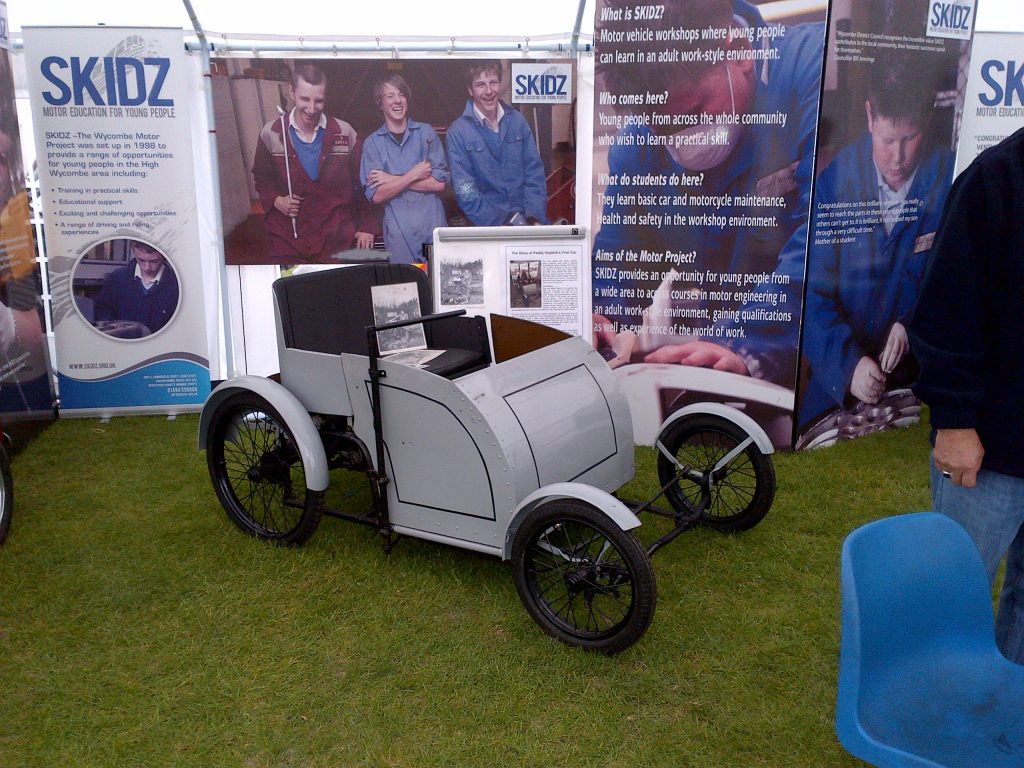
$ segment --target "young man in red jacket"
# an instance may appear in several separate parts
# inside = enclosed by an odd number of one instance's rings
[[[331,255],[353,248],[370,248],[381,229],[375,214],[364,198],[359,181],[361,144],[354,128],[347,122],[324,113],[327,83],[323,70],[312,64],[303,64],[296,67],[292,80],[294,107],[287,115],[269,122],[261,130],[253,165],[255,184],[265,212],[265,227],[271,243],[271,255],[282,264],[330,260]]]

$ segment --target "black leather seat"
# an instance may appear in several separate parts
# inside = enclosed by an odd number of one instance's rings
[[[279,309],[282,334],[287,347],[330,354],[347,353],[369,355],[366,328],[374,324],[371,287],[414,282],[417,286],[421,311],[427,314],[433,311],[433,301],[428,277],[420,268],[405,264],[365,264],[285,277],[274,282],[273,288]],[[451,379],[488,366],[492,361],[484,317],[446,317],[423,324],[428,348],[444,350],[443,354],[428,362],[425,370]]]

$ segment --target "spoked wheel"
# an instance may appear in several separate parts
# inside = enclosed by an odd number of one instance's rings
[[[299,544],[307,540],[317,527],[322,513],[322,492],[307,490],[302,458],[291,432],[274,408],[262,398],[250,392],[241,392],[226,398],[212,416],[207,445],[208,468],[217,496],[233,522],[248,535],[282,544]]]
[[[770,456],[763,454],[753,440],[737,452],[737,447],[748,440],[749,435],[732,421],[713,415],[702,415],[683,419],[670,427],[659,440],[658,477],[663,486],[673,481],[666,490],[666,495],[675,510],[685,515],[703,509],[697,519],[699,523],[718,530],[732,532],[750,529],[761,521],[770,509],[775,494],[775,472]],[[675,458],[674,464],[664,452]]]
[[[655,578],[649,558],[637,539],[594,508],[576,500],[561,500],[542,505],[528,515],[516,533],[512,550],[514,578],[518,592],[528,612],[547,633],[570,645],[610,654],[626,649],[641,637],[653,618],[656,602]]]
[[[0,544],[6,539],[10,526],[13,507],[13,482],[9,456],[4,447],[0,444]]]

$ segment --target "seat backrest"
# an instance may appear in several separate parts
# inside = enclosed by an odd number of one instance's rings
[[[374,324],[371,286],[413,282],[417,284],[422,314],[434,311],[429,281],[423,270],[409,264],[368,264],[344,267],[280,278],[273,284],[282,338],[286,347],[330,354],[350,353],[368,355],[366,327]]]
[[[910,654],[923,645],[942,643],[962,647],[975,644],[984,649],[994,648],[994,623],[990,588],[981,558],[966,530],[945,515],[930,512],[904,515],[875,521],[853,531],[845,541],[842,554],[841,592],[842,600],[842,675],[865,678],[903,654]]]

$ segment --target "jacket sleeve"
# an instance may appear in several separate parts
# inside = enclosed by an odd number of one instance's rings
[[[377,148],[377,144],[372,136],[363,143],[358,178],[366,200],[372,202],[377,187],[368,183],[368,175],[375,170],[383,170],[384,165]]]
[[[919,380],[913,385],[914,393],[929,405],[934,428],[973,428],[985,393],[984,285],[988,283],[992,260],[1005,242],[1009,223],[998,194],[998,184],[991,184],[980,164],[976,162],[957,179],[948,197],[927,267],[921,292],[908,329],[912,350],[920,366]]]
[[[120,289],[117,283],[119,271],[114,271],[107,276],[94,304],[93,315],[95,321],[110,321],[119,319],[118,294]]]
[[[628,248],[638,251],[642,249],[664,250],[665,246],[660,244],[660,233],[655,228],[622,222],[636,221],[643,208],[637,204],[636,188],[630,183],[623,183],[624,178],[647,173],[655,174],[673,172],[663,163],[659,164],[645,142],[646,134],[634,128],[626,128],[617,134],[608,152],[609,177],[612,181],[605,188],[600,227],[595,234],[593,246],[594,261],[607,261],[622,260],[622,256],[614,257],[618,252]],[[623,204],[622,200],[632,200],[635,202]]]
[[[857,343],[845,312],[839,291],[840,271],[843,249],[839,243],[812,247],[809,252],[807,270],[807,282],[803,354],[811,368],[811,374],[837,405],[842,404],[858,361],[866,354]]]
[[[383,231],[378,211],[373,204],[368,201],[362,187],[360,173],[363,144],[362,139],[357,138],[350,156],[350,169],[353,188],[352,196],[353,206],[353,222],[356,232],[362,232],[380,236]]]
[[[789,118],[796,125],[797,166],[793,174],[798,192],[797,202],[784,213],[784,221],[795,228],[780,250],[774,270],[777,280],[757,285],[757,292],[778,294],[788,307],[800,307],[809,229],[808,216],[814,213],[810,211],[815,140],[817,128],[821,69],[825,32],[823,24],[802,24],[788,29],[787,33],[794,42],[793,75]],[[796,372],[799,330],[799,318],[789,322],[748,320],[745,325],[747,337],[741,340],[724,340],[724,344],[742,357],[754,376],[791,387]],[[747,301],[742,310],[773,309],[777,306]],[[734,255],[732,271],[742,271],[743,253]],[[840,402],[846,393],[839,393]]]
[[[270,130],[269,126],[265,126],[258,139],[253,162],[253,175],[256,189],[265,213],[273,210],[276,198],[287,193],[287,189],[281,190],[281,181],[275,161],[264,140],[264,134]]]
[[[426,154],[426,159],[431,163],[432,169],[431,177],[447,185],[450,181],[451,176],[449,167],[442,144],[435,131],[431,126],[428,125],[424,128],[428,143],[428,148]]]

